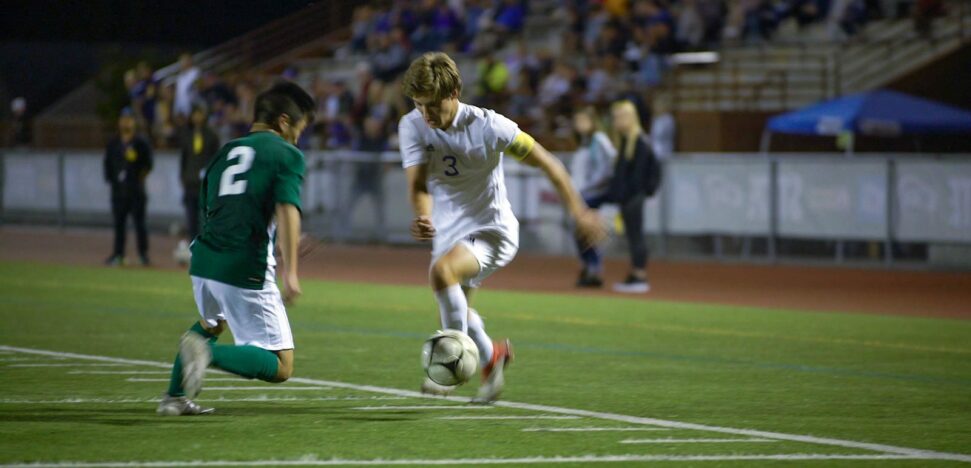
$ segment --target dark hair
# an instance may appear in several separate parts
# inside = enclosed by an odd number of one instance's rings
[[[275,128],[278,118],[284,114],[288,115],[293,123],[295,123],[306,116],[308,124],[313,122],[316,103],[310,95],[295,83],[284,81],[276,84],[257,96],[254,107],[254,122],[267,124]]]

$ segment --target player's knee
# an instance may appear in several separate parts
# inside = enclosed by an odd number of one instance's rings
[[[440,260],[434,263],[430,271],[430,275],[433,283],[450,283],[454,281],[454,271],[447,261]]]
[[[277,383],[281,383],[286,381],[290,379],[292,375],[293,371],[293,367],[292,363],[280,363],[278,367],[276,376],[270,382]]]

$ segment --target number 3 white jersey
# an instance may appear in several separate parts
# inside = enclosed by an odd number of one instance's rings
[[[448,251],[456,242],[477,231],[497,231],[518,242],[519,225],[508,201],[501,162],[504,153],[521,159],[532,149],[533,140],[512,121],[493,111],[459,103],[457,114],[447,130],[430,128],[417,109],[403,116],[399,123],[399,144],[404,168],[427,163],[428,188],[433,200],[432,220],[436,233],[433,243],[433,257],[438,257]]]

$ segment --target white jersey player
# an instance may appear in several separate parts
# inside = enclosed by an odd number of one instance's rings
[[[592,245],[606,236],[598,216],[588,208],[571,184],[569,175],[561,163],[513,122],[498,113],[459,102],[461,79],[455,62],[443,52],[429,52],[417,58],[405,73],[403,83],[404,93],[414,101],[416,109],[402,117],[399,123],[399,145],[408,180],[410,198],[415,214],[410,232],[417,240],[433,242],[430,281],[439,305],[442,328],[465,331],[478,346],[483,377],[477,400],[483,402],[496,401],[503,388],[503,369],[512,357],[508,340],[493,342],[485,331],[482,319],[469,305],[470,288],[478,287],[484,279],[511,261],[518,250],[519,226],[507,198],[501,159],[507,156],[541,169],[553,184],[576,222],[579,238]],[[421,389],[433,393],[446,393],[451,390],[427,379]]]

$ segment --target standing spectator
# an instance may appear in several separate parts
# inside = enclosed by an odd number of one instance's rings
[[[493,54],[487,54],[482,58],[477,65],[477,76],[476,97],[477,105],[488,108],[496,108],[505,101],[507,88],[510,76],[509,70],[503,61],[496,60]]]
[[[18,146],[30,144],[30,135],[26,117],[27,108],[26,99],[22,97],[16,97],[11,102],[11,136],[10,140],[11,146]]]
[[[614,291],[628,293],[645,293],[650,290],[646,273],[648,253],[643,231],[643,205],[646,198],[653,195],[659,186],[661,177],[659,164],[643,132],[636,107],[631,101],[620,101],[612,105],[611,110],[615,146],[619,152],[609,189],[611,201],[619,205],[630,252],[631,270],[625,281],[614,285]]]
[[[180,56],[179,63],[180,70],[176,77],[174,104],[174,116],[178,119],[185,119],[191,112],[191,107],[193,102],[197,96],[195,88],[195,84],[198,79],[201,71],[193,65],[193,60],[191,54],[184,53]]]
[[[208,110],[202,103],[197,103],[193,107],[188,124],[180,130],[179,145],[181,150],[180,167],[180,178],[183,188],[183,202],[186,218],[186,230],[188,241],[184,240],[180,241],[175,253],[176,259],[181,263],[187,263],[189,259],[189,250],[188,245],[199,233],[199,197],[202,181],[209,163],[220,147],[220,140],[213,129],[208,125]]]
[[[175,143],[176,135],[176,130],[172,116],[172,108],[174,96],[174,86],[158,86],[158,98],[155,105],[155,114],[156,118],[153,133],[156,138],[156,147],[162,146],[169,147]]]
[[[597,209],[608,200],[608,193],[617,152],[614,146],[602,128],[595,110],[591,107],[584,107],[573,115],[573,126],[579,145],[573,156],[570,169],[574,185],[580,193],[587,205],[592,209]],[[583,266],[576,284],[580,287],[601,287],[603,283],[602,278],[602,262],[600,250],[595,246],[586,246],[577,238],[577,244]]]
[[[670,103],[669,98],[665,95],[659,95],[654,98],[652,110],[652,121],[649,135],[652,149],[656,157],[662,161],[669,159],[674,153],[676,137],[676,125],[674,117],[670,110]]]
[[[147,198],[145,182],[153,164],[152,152],[149,142],[136,135],[136,124],[132,109],[125,108],[118,121],[119,135],[110,141],[106,148],[104,163],[104,176],[111,189],[111,202],[114,221],[114,244],[113,251],[106,261],[109,266],[120,266],[124,261],[127,219],[130,215],[134,221],[139,256],[142,266],[149,266],[148,248],[149,248],[145,217]]]
[[[696,50],[701,47],[705,38],[706,28],[697,4],[697,0],[685,0],[682,4],[680,13],[677,17],[676,32],[676,39],[680,47],[689,50]]]
[[[362,153],[363,159],[352,163],[353,175],[350,197],[343,209],[343,219],[342,226],[345,231],[345,237],[349,237],[352,227],[354,208],[363,196],[369,196],[374,203],[376,225],[373,232],[380,238],[384,231],[385,218],[383,181],[384,165],[381,160],[381,152],[388,150],[388,137],[384,121],[374,116],[365,118],[363,132],[358,138],[354,146],[355,150]]]
[[[135,70],[136,80],[131,89],[131,96],[132,100],[131,105],[136,116],[137,122],[141,130],[147,134],[154,137],[156,114],[157,85],[154,79],[152,69],[147,62],[143,61],[138,63]]]

